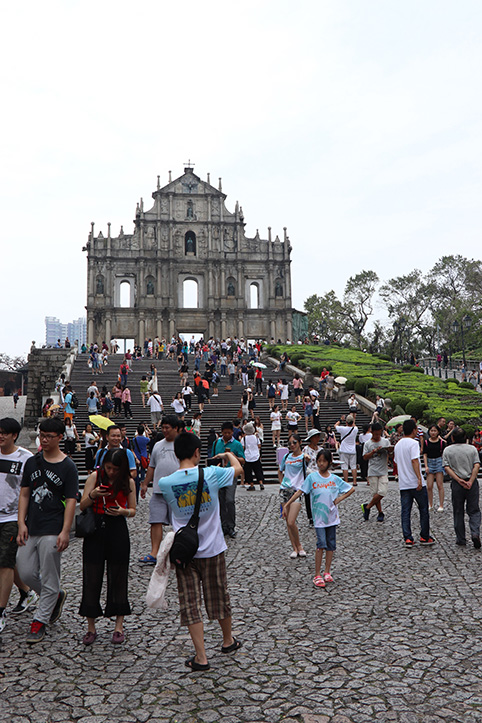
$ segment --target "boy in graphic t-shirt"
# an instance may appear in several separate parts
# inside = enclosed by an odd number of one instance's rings
[[[7,621],[5,612],[14,581],[20,591],[20,599],[17,605],[11,612],[15,614],[21,613],[37,602],[38,597],[35,591],[29,589],[20,579],[16,570],[16,566],[18,523],[18,502],[23,469],[27,460],[32,456],[31,452],[15,444],[21,429],[19,422],[13,418],[6,417],[0,420],[0,634],[3,630]]]
[[[216,455],[217,459],[230,463],[229,467],[210,466],[205,469],[198,528],[199,546],[194,558],[185,569],[176,568],[181,618],[181,624],[187,626],[195,648],[195,655],[184,662],[193,671],[206,671],[210,666],[205,652],[202,612],[200,606],[202,585],[206,610],[209,618],[218,620],[223,634],[222,654],[234,652],[241,647],[241,643],[232,636],[231,609],[227,585],[224,551],[227,549],[220,520],[218,496],[220,489],[232,485],[242,471],[239,461],[232,452],[226,451]],[[194,511],[199,474],[198,466],[200,459],[201,441],[195,434],[184,432],[177,436],[174,442],[174,450],[180,464],[180,470],[158,480],[159,489],[170,508],[174,533],[187,524]]]
[[[323,448],[318,454],[316,460],[318,471],[310,473],[306,478],[301,489],[296,491],[283,508],[283,517],[287,516],[290,505],[304,493],[310,495],[312,512],[317,539],[317,546],[315,558],[315,574],[313,581],[314,587],[325,587],[325,582],[334,582],[330,572],[333,555],[336,548],[336,528],[340,521],[337,505],[354,492],[354,487],[328,471],[332,463],[332,452]],[[324,549],[326,551],[324,575],[320,575]]]

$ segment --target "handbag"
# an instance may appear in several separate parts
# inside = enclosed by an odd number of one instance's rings
[[[171,563],[180,569],[186,569],[194,557],[199,547],[199,539],[197,530],[199,522],[199,514],[204,483],[204,472],[202,468],[198,468],[199,478],[197,487],[194,511],[187,525],[179,529],[175,534],[173,543],[169,553]]]
[[[75,537],[80,538],[84,538],[92,535],[96,530],[96,517],[92,507],[88,507],[75,517]]]

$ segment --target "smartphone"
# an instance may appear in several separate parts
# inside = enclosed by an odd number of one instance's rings
[[[207,458],[206,462],[206,466],[219,466],[222,464],[222,460],[216,457],[210,457],[212,458]]]

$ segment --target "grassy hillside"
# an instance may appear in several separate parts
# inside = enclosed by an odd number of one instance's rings
[[[451,380],[444,381],[423,374],[421,369],[409,366],[403,367],[394,364],[382,355],[373,355],[356,350],[334,346],[293,346],[278,345],[267,348],[270,354],[278,357],[285,351],[289,354],[291,362],[302,369],[309,365],[314,375],[319,375],[324,367],[348,379],[347,388],[374,400],[376,395],[389,396],[395,404],[408,413],[415,413],[426,422],[434,421],[441,416],[452,419],[458,424],[472,423],[478,425],[482,424],[482,395]],[[418,405],[412,405],[407,409],[410,402],[418,402]]]

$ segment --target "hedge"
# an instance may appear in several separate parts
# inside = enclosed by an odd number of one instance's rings
[[[358,350],[335,346],[304,346],[297,347],[281,345],[269,347],[270,354],[279,357],[285,350],[290,357],[296,356],[296,365],[302,368],[310,366],[314,373],[318,374],[324,366],[330,366],[335,376],[341,375],[347,378],[346,389],[353,390],[359,381],[357,393],[365,396],[370,389],[392,399],[394,408],[397,404],[408,413],[406,407],[410,402],[420,401],[424,402],[422,421],[435,421],[442,416],[459,424],[471,423],[479,426],[482,421],[482,395],[478,393],[471,386],[463,386],[455,379],[444,380],[423,374],[423,369],[407,365],[405,370],[399,366],[377,356],[365,353]],[[374,381],[367,387],[366,378]]]

